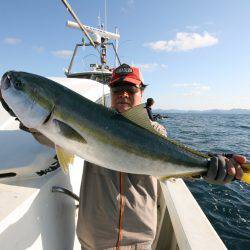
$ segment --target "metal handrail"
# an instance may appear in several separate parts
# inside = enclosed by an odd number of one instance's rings
[[[79,202],[80,200],[80,198],[75,194],[71,191],[65,188],[57,186],[53,186],[51,191],[53,192],[57,192],[62,193],[74,199]]]

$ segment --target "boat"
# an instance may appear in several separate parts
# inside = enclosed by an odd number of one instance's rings
[[[15,118],[10,116],[4,108],[0,107],[0,218],[0,250],[40,249],[47,250],[59,250],[63,249],[70,250],[77,250],[81,247],[76,235],[76,227],[80,186],[84,160],[77,156],[71,165],[67,176],[63,173],[57,159],[55,150],[38,143],[31,134],[19,129],[19,123]],[[171,179],[163,183],[159,181],[157,234],[151,249],[200,249],[227,249],[197,203],[182,179]],[[106,45],[116,48],[115,53],[118,60],[117,46],[108,44],[110,39],[117,41],[119,37],[117,32],[113,33],[83,25],[79,22],[68,22],[69,27],[79,28],[95,35],[97,40],[91,38],[92,42],[77,44],[69,66],[65,73],[66,78],[51,78],[54,80],[91,100],[109,106],[109,89],[107,85],[113,71],[106,64]],[[79,46],[94,46],[101,48],[101,64],[92,64],[90,71],[73,73],[72,68],[77,50]],[[73,10],[67,6],[68,9]]]

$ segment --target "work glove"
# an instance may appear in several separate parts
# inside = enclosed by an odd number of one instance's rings
[[[212,156],[211,159],[210,165],[208,169],[207,173],[204,177],[204,179],[208,182],[212,184],[216,184],[221,185],[226,184],[230,182],[235,179],[241,180],[239,179],[241,179],[243,175],[243,171],[240,165],[246,162],[246,157],[239,155],[231,155],[230,159],[222,155],[218,155],[216,156]]]
[[[34,138],[41,144],[49,147],[54,148],[55,146],[53,142],[41,133],[35,129],[28,128],[25,126],[19,121],[20,122],[19,127],[20,129],[25,131],[31,133]]]
[[[153,121],[149,121],[151,122],[151,124],[156,131],[162,135],[167,137],[167,131],[165,127],[157,122]]]

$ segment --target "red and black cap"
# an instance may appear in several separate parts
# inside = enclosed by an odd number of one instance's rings
[[[111,80],[109,84],[110,87],[114,86],[117,83],[124,82],[128,82],[133,84],[134,85],[138,86],[142,84],[143,82],[142,76],[140,71],[139,68],[127,65],[128,64],[123,64],[113,70]]]

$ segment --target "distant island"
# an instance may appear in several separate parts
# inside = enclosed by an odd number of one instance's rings
[[[152,111],[155,113],[167,114],[174,113],[197,113],[214,114],[246,114],[250,115],[250,109],[233,109],[227,110],[219,109],[201,110],[188,110],[170,109],[156,109]]]

